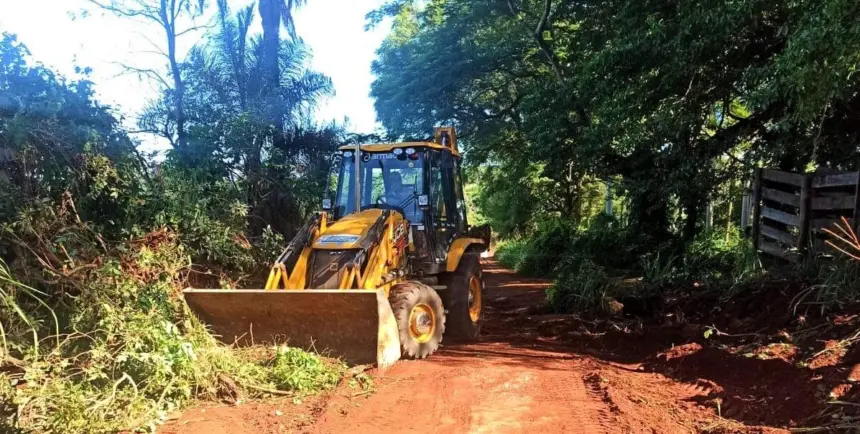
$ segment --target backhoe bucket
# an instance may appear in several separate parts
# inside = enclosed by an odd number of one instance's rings
[[[199,317],[225,343],[245,346],[256,344],[283,344],[315,352],[325,356],[340,358],[351,365],[376,363],[381,369],[389,366],[400,358],[400,345],[397,325],[390,305],[383,290],[231,290],[188,289],[183,292],[186,302]]]

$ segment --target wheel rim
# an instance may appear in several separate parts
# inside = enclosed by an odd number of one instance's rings
[[[476,276],[472,276],[469,282],[469,314],[473,323],[477,323],[480,318],[482,307],[482,299],[481,282]]]
[[[419,303],[411,309],[409,321],[409,330],[412,337],[420,343],[428,342],[433,336],[436,327],[435,314],[432,308],[427,303]]]

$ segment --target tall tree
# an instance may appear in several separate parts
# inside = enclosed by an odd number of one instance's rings
[[[279,87],[279,80],[280,76],[278,60],[279,56],[279,48],[281,43],[280,30],[282,25],[285,27],[291,39],[297,39],[293,14],[294,10],[304,5],[308,0],[259,0],[258,6],[260,15],[262,20],[264,53],[264,69],[267,85],[270,89]]]
[[[689,240],[703,226],[705,205],[727,179],[750,175],[752,165],[768,164],[795,171],[823,162],[834,168],[855,168],[859,159],[860,74],[856,74],[860,24],[850,18],[858,13],[860,3],[848,0],[801,1],[747,0],[732,2],[659,0],[655,1],[615,0],[595,3],[566,0],[392,0],[367,17],[374,23],[385,16],[394,16],[394,30],[381,47],[373,67],[377,79],[371,88],[380,121],[392,134],[411,136],[439,123],[456,123],[473,162],[541,165],[544,176],[562,185],[593,177],[619,180],[618,189],[630,199],[631,220],[644,232],[660,239],[668,236],[674,214],[684,220],[677,225]]]
[[[218,0],[217,31],[202,45],[193,50],[182,67],[188,90],[187,104],[190,145],[198,168],[205,168],[215,179],[231,179],[242,190],[247,211],[247,225],[250,235],[257,236],[268,225],[288,235],[303,216],[310,193],[309,183],[316,186],[319,163],[317,153],[326,155],[332,150],[340,133],[337,127],[317,127],[307,121],[307,112],[319,99],[330,94],[332,90],[330,78],[306,68],[310,55],[308,48],[299,39],[281,40],[278,47],[279,81],[283,85],[273,90],[267,88],[265,76],[265,41],[249,31],[255,10],[249,6],[234,13],[230,11],[227,0]],[[164,118],[165,113],[157,109],[163,103],[154,101],[150,115],[154,118]],[[277,116],[275,123],[269,118],[273,114]],[[170,98],[166,94],[160,101]]]
[[[12,35],[3,33],[0,37],[0,148],[15,153],[12,180],[0,176],[0,223],[11,221],[23,207],[42,197],[58,201],[72,198],[81,217],[99,221],[104,229],[117,230],[134,214],[134,201],[126,195],[117,194],[118,188],[131,187],[131,179],[143,176],[134,146],[109,108],[96,102],[93,84],[86,78],[87,70],[81,70],[83,79],[70,80],[31,60],[28,50]],[[0,239],[4,230],[0,224]]]
[[[117,16],[139,20],[157,25],[163,32],[164,45],[151,42],[156,53],[164,57],[167,62],[168,78],[158,69],[133,65],[123,65],[127,71],[139,74],[154,80],[167,92],[172,95],[168,108],[170,115],[160,126],[144,122],[143,129],[147,132],[157,134],[167,139],[180,154],[187,152],[187,120],[185,104],[186,88],[180,66],[182,62],[177,51],[178,40],[182,37],[201,29],[206,26],[194,24],[193,20],[201,16],[206,5],[206,0],[89,0],[90,3]]]

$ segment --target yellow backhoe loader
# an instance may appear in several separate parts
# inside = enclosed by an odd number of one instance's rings
[[[443,338],[450,340],[472,340],[478,335],[482,322],[484,294],[479,256],[489,245],[489,227],[469,227],[460,172],[461,160],[453,127],[436,128],[434,141],[343,146],[335,156],[331,179],[336,182],[333,194],[322,200],[322,211],[312,216],[274,263],[264,290],[185,289],[184,296],[188,305],[225,343],[281,343],[340,358],[350,364],[374,363],[383,368],[401,358],[425,358],[437,350]]]

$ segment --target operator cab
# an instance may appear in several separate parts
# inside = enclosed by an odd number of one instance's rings
[[[411,222],[420,222],[423,218],[423,211],[419,205],[419,196],[425,192],[424,183],[425,162],[423,153],[412,148],[409,156],[400,148],[396,148],[397,152],[370,152],[362,151],[360,168],[361,190],[361,203],[360,210],[375,208],[396,210]],[[335,220],[357,211],[355,203],[355,175],[354,150],[344,150],[339,162],[334,163],[339,167],[334,205],[332,211]]]
[[[330,197],[334,197],[334,201],[324,200],[324,209],[329,210],[334,221],[356,212],[374,208],[394,210],[402,214],[411,224],[410,240],[415,247],[415,252],[425,256],[415,258],[414,265],[417,270],[435,275],[444,265],[449,247],[455,238],[466,233],[468,225],[460,170],[461,158],[457,150],[452,128],[439,128],[434,142],[409,142],[393,144],[361,145],[359,159],[361,202],[360,207],[356,207],[355,200],[356,167],[355,158],[356,146],[343,146],[333,160]]]

